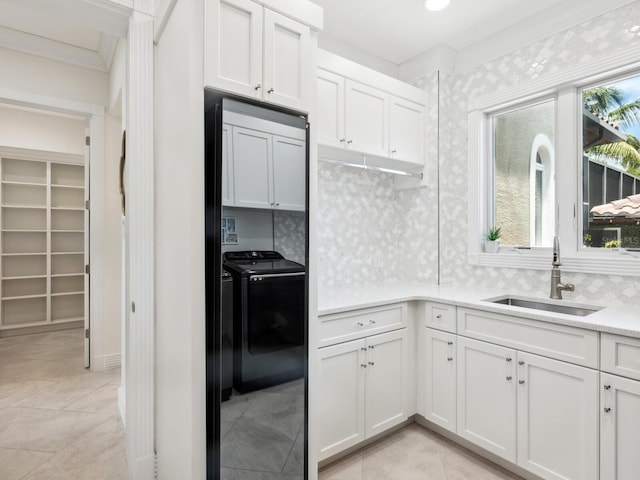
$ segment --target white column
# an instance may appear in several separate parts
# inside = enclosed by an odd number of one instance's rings
[[[129,263],[129,302],[127,306],[128,318],[126,322],[127,340],[125,348],[127,361],[126,378],[126,424],[127,450],[130,476],[132,480],[150,480],[154,478],[155,455],[154,451],[155,413],[154,389],[155,381],[154,361],[155,317],[154,289],[155,283],[154,255],[155,251],[154,230],[155,226],[154,191],[154,56],[153,36],[154,32],[154,17],[134,10],[130,19],[128,43],[129,47],[128,76],[127,148],[128,180],[127,204]]]

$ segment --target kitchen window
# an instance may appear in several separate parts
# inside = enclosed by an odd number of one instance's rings
[[[551,248],[555,234],[560,238],[563,269],[567,271],[637,276],[640,266],[640,213],[637,200],[640,190],[640,63],[626,62],[634,68],[623,73],[604,59],[569,69],[548,79],[533,79],[518,86],[470,101],[469,124],[469,224],[468,251],[470,264],[478,265],[546,270],[551,269]],[[501,227],[501,250],[496,254],[482,252],[483,238],[492,226]]]

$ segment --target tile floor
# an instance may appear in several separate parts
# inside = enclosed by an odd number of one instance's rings
[[[302,379],[242,395],[235,393],[230,400],[221,404],[221,452],[222,480],[302,480],[304,467],[304,433],[303,429],[304,413],[304,384]]]
[[[93,373],[83,368],[83,329],[75,329],[55,332],[0,338],[0,479],[5,480],[128,480],[124,441],[124,432],[117,407],[117,392],[120,381],[120,370],[116,369],[101,373]]]
[[[434,433],[416,424],[412,424],[397,432],[347,457],[320,470],[318,480],[499,480],[522,480],[518,476],[486,461],[473,453]]]

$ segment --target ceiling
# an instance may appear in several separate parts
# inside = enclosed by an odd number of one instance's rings
[[[321,47],[324,36],[345,44],[398,65],[439,45],[445,45],[455,50],[460,50],[516,25],[533,30],[538,28],[540,22],[553,21],[559,30],[584,20],[584,13],[588,8],[590,16],[595,16],[629,1],[555,0],[453,0],[446,9],[436,12],[426,11],[421,0],[310,0],[324,8],[325,17],[324,30],[320,36]]]
[[[86,0],[0,0],[0,47],[8,48],[102,71],[109,71],[118,38],[126,35],[128,26],[128,13],[127,8],[109,5],[105,2],[94,2]]]
[[[437,12],[429,12],[422,6],[422,0],[310,0],[324,8],[325,28],[320,35],[320,46],[330,49],[326,44],[347,46],[393,65],[399,65],[435,47],[444,45],[458,52],[509,29],[517,29],[517,34],[525,30],[550,35],[548,23],[557,31],[633,0],[453,0],[447,9]],[[9,48],[103,71],[109,70],[118,37],[126,36],[128,12],[109,2],[92,0],[0,0],[0,47]],[[501,45],[495,43],[489,47],[495,49]]]

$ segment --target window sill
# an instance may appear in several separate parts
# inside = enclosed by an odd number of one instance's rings
[[[562,257],[562,271],[580,273],[628,276],[640,276],[640,259],[628,253],[622,252],[611,252],[607,254],[588,254]],[[468,260],[470,265],[489,267],[527,269],[536,270],[550,270],[552,259],[550,252],[520,251],[502,251],[497,253],[485,253],[477,252],[469,254]]]

